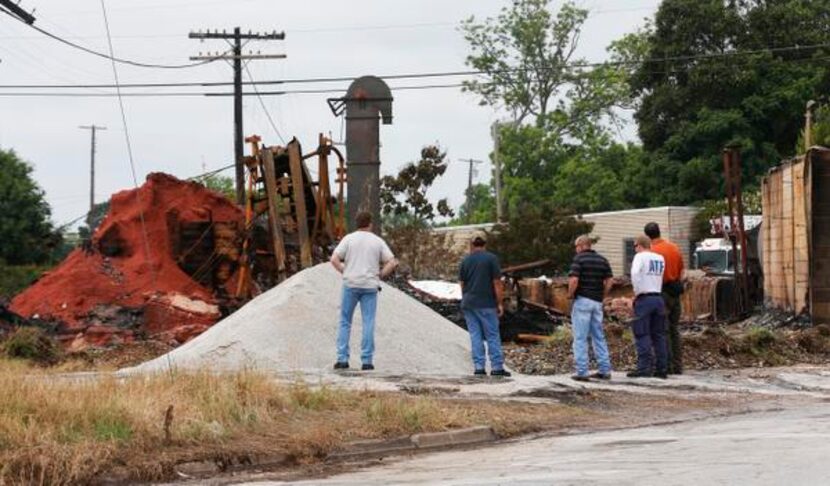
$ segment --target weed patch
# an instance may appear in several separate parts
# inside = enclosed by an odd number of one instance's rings
[[[260,454],[282,452],[298,462],[314,462],[350,440],[396,437],[421,432],[432,432],[487,423],[509,434],[538,428],[539,414],[559,413],[560,405],[540,405],[521,417],[508,412],[509,404],[488,405],[430,397],[365,391],[349,391],[304,383],[280,384],[270,377],[250,370],[228,375],[176,373],[118,379],[106,378],[80,383],[63,380],[44,369],[0,359],[0,484],[72,484],[93,482],[98,475],[114,469],[126,470],[132,481],[152,481],[172,479],[176,463],[195,460],[230,464]]]
[[[55,340],[47,335],[42,329],[35,327],[20,327],[10,334],[3,343],[0,348],[5,356],[9,358],[30,360],[38,363],[47,365],[57,363],[62,358],[62,352],[59,346]]]

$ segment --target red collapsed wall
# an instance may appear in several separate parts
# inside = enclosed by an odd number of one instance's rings
[[[213,291],[193,279],[181,269],[174,258],[169,226],[170,214],[174,214],[180,222],[206,221],[243,224],[243,212],[229,200],[197,183],[182,181],[168,174],[152,173],[141,188],[119,192],[111,197],[111,209],[92,237],[92,251],[77,248],[57,267],[12,300],[10,309],[26,318],[35,316],[59,322],[59,338],[78,347],[132,340],[144,335],[154,335],[178,342],[184,342],[206,329],[220,318]],[[141,316],[135,326],[111,325],[107,316],[112,308],[141,309]]]

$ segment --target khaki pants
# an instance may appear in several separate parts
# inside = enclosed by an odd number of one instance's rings
[[[669,359],[668,366],[668,373],[682,373],[683,369],[682,356],[682,347],[680,334],[678,326],[681,313],[681,302],[679,296],[673,296],[663,291],[662,296],[665,303],[666,313]]]

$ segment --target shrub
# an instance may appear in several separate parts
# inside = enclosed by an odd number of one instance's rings
[[[557,328],[551,335],[547,337],[545,343],[551,347],[570,346],[573,340],[573,336],[571,328],[563,325]]]
[[[744,338],[751,349],[759,351],[767,349],[771,347],[776,343],[777,339],[776,335],[769,329],[761,327],[751,327]]]
[[[10,358],[14,358],[31,360],[43,364],[56,364],[60,359],[62,354],[58,343],[41,329],[36,327],[20,327],[13,332],[5,341],[2,345],[2,350],[3,354]]]
[[[0,297],[12,297],[35,282],[48,267],[37,266],[35,265],[13,266],[6,265],[0,262]]]

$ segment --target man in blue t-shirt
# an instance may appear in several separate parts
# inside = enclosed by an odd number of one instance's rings
[[[486,361],[484,341],[486,341],[490,360],[492,376],[511,376],[509,372],[505,370],[499,330],[499,316],[503,315],[501,272],[497,257],[486,250],[486,241],[483,235],[475,235],[471,243],[471,251],[460,264],[459,279],[462,290],[462,301],[461,305],[471,340],[474,375],[486,375],[485,367]]]

